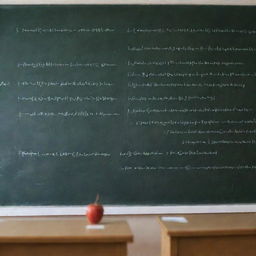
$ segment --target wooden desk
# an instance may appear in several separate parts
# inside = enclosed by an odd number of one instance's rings
[[[178,223],[160,220],[162,236],[162,256],[256,256],[256,213],[250,213],[248,214],[205,214],[183,215],[188,221],[188,223]]]
[[[127,242],[131,242],[133,239],[129,226],[125,221],[107,221],[107,219],[101,223],[105,225],[105,230],[90,230],[86,229],[86,221],[85,217],[27,217],[25,218],[0,218],[0,255],[3,256],[84,256],[123,256],[127,255]]]

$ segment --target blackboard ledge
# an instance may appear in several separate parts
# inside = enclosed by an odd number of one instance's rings
[[[105,206],[105,215],[147,215],[154,214],[152,215],[163,214],[175,214],[198,213],[241,213],[256,212],[256,204],[225,204],[220,205],[189,205],[155,206]],[[84,215],[87,207],[81,206],[0,206],[0,216],[56,216],[79,215]]]

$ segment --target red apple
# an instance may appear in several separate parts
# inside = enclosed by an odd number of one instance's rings
[[[103,206],[100,204],[99,203],[99,195],[97,195],[95,202],[93,204],[89,204],[87,207],[86,215],[87,215],[88,220],[90,224],[98,224],[101,220],[103,216],[104,210]]]

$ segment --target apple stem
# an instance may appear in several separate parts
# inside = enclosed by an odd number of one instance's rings
[[[98,203],[100,199],[100,197],[98,193],[96,196],[95,204],[99,204]]]

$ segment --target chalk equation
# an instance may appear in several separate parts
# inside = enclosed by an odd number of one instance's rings
[[[143,96],[137,97],[139,96],[134,96],[128,97],[128,101],[133,102],[148,102],[146,101],[153,102],[162,102],[181,101],[215,101],[216,97],[214,96],[190,96],[184,95],[186,96],[165,96],[161,97],[157,96],[147,97]]]
[[[244,53],[248,52],[251,53],[256,52],[256,48],[252,46],[245,47],[229,46],[228,47],[224,46],[217,45],[217,46],[210,45],[202,46],[194,46],[190,45],[186,46],[177,46],[173,45],[163,46],[156,46],[158,45],[152,46],[146,45],[134,46],[128,45],[127,50],[133,52],[151,51],[156,52],[160,51],[175,52],[185,52],[183,53],[190,52],[215,52],[236,53]]]
[[[250,35],[252,36],[256,34],[256,30],[252,29],[247,29],[227,28],[215,28],[213,27],[199,28],[180,27],[176,28],[169,27],[151,28],[147,28],[133,27],[127,29],[127,33],[131,33],[135,34],[140,33],[148,34],[153,33],[159,34],[160,33],[192,33],[194,34],[199,33],[214,34],[218,33],[225,34],[230,34],[228,33],[235,34],[243,34]]]
[[[17,99],[20,102],[36,102],[41,103],[45,102],[54,103],[61,103],[65,102],[74,103],[78,103],[90,101],[97,102],[113,102],[117,100],[118,99],[110,96],[65,96],[31,96],[27,97],[23,96],[18,96]]]
[[[227,66],[225,67],[239,65],[241,66],[245,64],[243,62],[225,61],[214,61],[202,60],[198,61],[192,60],[178,60],[158,61],[145,61],[141,60],[143,61],[128,61],[127,65],[132,67],[145,66],[160,66],[160,67],[176,65],[182,65],[195,66],[199,65],[206,66]]]
[[[87,27],[82,27],[74,28],[76,27],[70,28],[65,28],[47,27],[49,28],[41,27],[35,27],[31,28],[25,27],[16,27],[16,33],[25,33],[42,34],[49,33],[54,34],[52,33],[57,33],[61,34],[66,33],[70,34],[75,33],[111,33],[115,32],[115,29],[114,28],[102,27],[97,27],[89,28],[91,27],[85,28]]]
[[[188,165],[182,166],[149,166],[145,165],[147,166],[125,166],[121,167],[121,171],[130,172],[149,171],[147,172],[168,171],[214,171],[223,170],[227,171],[242,170],[246,171],[254,170],[256,169],[256,165],[232,165],[212,166],[192,166]]]
[[[88,111],[84,110],[86,111],[78,111],[72,112],[68,111],[62,112],[34,112],[19,112],[18,115],[19,118],[63,118],[67,119],[68,118],[96,118],[115,117],[119,117],[120,115],[120,113],[114,112],[113,113],[109,112],[94,112]]]
[[[251,77],[256,77],[256,72],[254,73],[248,73],[242,72],[240,73],[232,72],[226,73],[228,72],[203,72],[205,73],[197,72],[188,72],[190,73],[184,72],[173,72],[175,73],[167,72],[161,72],[157,73],[151,72],[138,72],[140,73],[134,72],[128,72],[127,75],[127,77],[138,78],[156,78],[154,77],[161,78],[185,77],[191,78],[196,77],[202,78],[209,77],[246,77],[244,78]]]
[[[111,154],[106,152],[65,152],[67,151],[59,152],[44,152],[36,151],[38,152],[31,151],[27,151],[19,150],[18,152],[18,156],[22,158],[43,158],[47,157],[56,158],[65,158],[69,157],[74,158],[84,158],[107,157],[111,157]]]
[[[187,156],[203,156],[201,155],[208,156],[217,156],[218,152],[219,151],[209,151],[191,150],[186,151],[182,150],[177,150],[179,151],[168,151],[164,152],[154,151],[149,152],[145,151],[141,152],[137,151],[134,151],[120,152],[120,157],[132,158],[133,157],[149,157],[153,158],[158,157],[163,157],[180,156],[178,157]]]
[[[244,144],[251,145],[256,144],[256,140],[252,139],[246,140],[233,140],[227,139],[215,140],[209,139],[207,140],[183,140],[182,143],[184,145],[208,145],[206,144],[211,145],[246,145]]]
[[[247,120],[232,120],[228,119],[226,120],[211,120],[213,119],[206,120],[200,119],[202,120],[170,120],[166,121],[156,120],[147,120],[149,121],[137,120],[135,123],[136,126],[158,126],[162,127],[171,126],[180,126],[184,127],[189,126],[204,126],[223,125],[236,125],[234,126],[241,125],[254,125],[256,124],[256,120],[254,117],[253,119]]]
[[[220,89],[227,88],[245,88],[247,84],[243,83],[170,83],[150,82],[143,83],[133,82],[128,82],[128,87],[133,89],[142,88],[204,88],[202,87],[209,88],[216,88]]]
[[[51,88],[61,87],[59,88],[65,87],[63,88],[72,87],[77,88],[82,87],[80,88],[92,87],[96,87],[94,88],[101,87],[99,88],[106,87],[110,87],[114,86],[114,83],[105,81],[18,81],[17,84],[18,87],[38,87],[40,88],[44,87]]]
[[[164,133],[164,134],[169,135],[174,135],[191,134],[228,134],[256,134],[256,129],[217,129],[213,130],[166,130]]]
[[[41,68],[39,69],[50,68],[108,68],[115,67],[118,65],[114,63],[100,62],[102,63],[96,62],[91,62],[85,63],[73,62],[65,63],[46,61],[48,62],[21,62],[17,63],[17,68],[31,68],[36,69]]]
[[[161,109],[149,108],[141,109],[143,108],[133,109],[128,108],[127,113],[127,114],[131,115],[142,114],[153,115],[151,114],[170,113],[216,113],[235,112],[240,112],[238,113],[245,112],[251,112],[255,111],[251,108],[243,107],[239,107],[233,106],[235,107],[215,108],[210,108],[206,107],[202,108],[182,108],[178,109],[174,108],[165,108]]]

